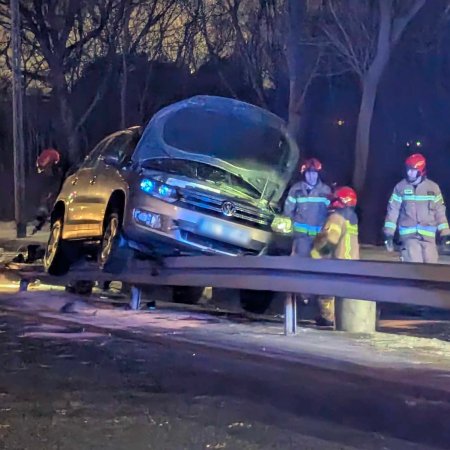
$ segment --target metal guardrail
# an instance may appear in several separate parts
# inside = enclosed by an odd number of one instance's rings
[[[91,264],[82,264],[77,266],[64,278],[57,280],[119,280],[135,285],[202,286],[221,288],[263,290],[278,292],[301,293],[332,296],[401,304],[408,304],[450,309],[450,266],[404,263],[338,260],[318,260],[289,256],[234,257],[220,256],[199,256],[166,258],[159,264],[153,262],[134,260],[124,267],[121,273],[115,274],[104,273]],[[45,274],[33,274],[40,278],[52,278]]]
[[[125,264],[120,274],[110,274],[100,271],[95,265],[84,263],[77,266],[64,278],[58,277],[57,282],[81,280],[101,281],[118,280],[132,284],[131,305],[133,309],[139,309],[141,294],[139,286],[148,285],[183,286],[208,286],[217,288],[244,289],[292,293],[298,293],[402,304],[408,304],[450,309],[450,266],[389,262],[333,260],[317,260],[292,256],[231,257],[221,256],[200,256],[166,258],[159,264],[155,262],[133,260]],[[296,334],[297,326],[297,303],[291,294],[285,297],[285,334]],[[50,280],[55,278],[43,272],[17,270],[21,275],[21,290],[26,290],[30,279],[37,278]],[[375,309],[373,315],[360,331],[371,332],[375,330]],[[348,317],[356,318],[350,309]]]

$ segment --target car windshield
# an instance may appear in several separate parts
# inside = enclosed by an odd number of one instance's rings
[[[184,160],[185,159],[173,159],[164,158],[160,159],[150,159],[142,162],[141,166],[146,169],[156,170],[167,173],[173,174],[211,183],[224,189],[231,189],[242,193],[254,199],[259,199],[261,195],[259,191],[241,178],[226,171],[208,164]]]
[[[163,139],[169,145],[186,152],[201,154],[220,159],[238,167],[244,167],[251,170],[273,170],[285,162],[285,155],[289,150],[285,144],[281,130],[273,127],[261,120],[250,120],[246,115],[236,112],[232,114],[219,111],[197,108],[187,108],[178,111],[169,118],[164,127]]]

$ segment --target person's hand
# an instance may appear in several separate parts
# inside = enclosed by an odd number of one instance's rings
[[[384,243],[387,251],[389,252],[393,252],[394,250],[394,240],[393,236],[385,236],[385,240]]]
[[[288,234],[292,233],[292,221],[289,217],[285,216],[276,216],[273,221],[271,227],[274,232],[276,232],[284,234]]]

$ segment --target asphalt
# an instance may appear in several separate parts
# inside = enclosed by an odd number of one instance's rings
[[[446,346],[407,349],[411,341],[397,348],[378,348],[363,337],[353,340],[344,335],[307,330],[295,338],[286,338],[269,326],[243,324],[199,314],[168,311],[133,312],[102,306],[87,305],[73,296],[35,292],[0,296],[0,359],[3,369],[0,373],[0,443],[4,449],[171,449],[343,449],[417,449],[448,448],[450,407],[449,360]],[[72,306],[67,314],[59,311],[68,301]]]

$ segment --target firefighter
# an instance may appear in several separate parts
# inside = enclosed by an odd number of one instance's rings
[[[309,257],[314,239],[321,229],[327,217],[327,209],[330,202],[328,198],[331,192],[330,187],[321,180],[320,174],[322,170],[322,165],[320,161],[314,158],[305,161],[300,168],[300,172],[302,176],[302,180],[292,186],[288,194],[284,207],[284,215],[292,219],[293,225],[294,238],[292,252],[293,255]]]
[[[327,210],[329,203],[328,197],[331,192],[331,188],[321,180],[322,165],[320,161],[314,158],[306,160],[300,167],[300,172],[302,180],[294,184],[289,191],[284,207],[283,214],[291,219],[292,229],[294,236],[291,253],[293,255],[304,257],[310,257],[313,241],[323,225],[327,216]],[[317,310],[317,302],[315,296],[307,295],[294,296],[294,301],[299,300],[303,306],[310,305]],[[302,313],[306,314],[307,308]]]
[[[436,243],[436,233],[439,233],[439,242],[448,245],[450,240],[450,233],[449,226],[446,216],[446,210],[442,194],[438,185],[426,177],[426,159],[422,154],[416,153],[406,158],[406,177],[396,185],[388,203],[387,212],[384,226],[385,242],[388,251],[393,251],[393,241],[396,230],[398,230],[402,246],[401,252],[402,260],[407,262],[438,263],[438,251]]]
[[[351,187],[338,187],[331,197],[332,199],[329,208],[328,216],[322,230],[317,236],[314,241],[311,253],[311,257],[317,259],[325,257],[340,259],[359,259],[358,224],[358,220],[355,210],[357,203],[357,194]],[[332,326],[334,323],[334,298],[319,298],[319,316],[316,321],[317,325],[322,326]]]
[[[56,150],[52,148],[44,149],[37,158],[36,163],[36,167],[39,174],[53,167],[58,165],[61,161],[61,157],[60,153]]]
[[[36,161],[36,168],[41,177],[44,192],[40,200],[40,203],[35,217],[34,228],[32,234],[34,234],[42,229],[47,220],[54,203],[63,183],[64,177],[64,170],[59,152],[53,148],[47,148],[41,152]]]

